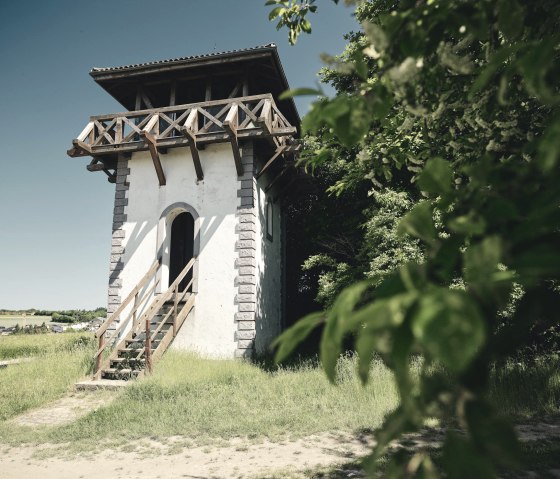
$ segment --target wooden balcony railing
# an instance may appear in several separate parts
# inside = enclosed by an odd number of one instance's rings
[[[136,151],[149,150],[152,156],[160,184],[166,184],[159,156],[160,152],[173,147],[190,147],[198,178],[202,180],[203,174],[198,152],[198,146],[218,142],[231,142],[238,175],[243,173],[238,144],[239,139],[267,138],[276,149],[290,144],[297,131],[288,121],[276,106],[272,94],[227,99],[144,110],[123,112],[109,115],[91,116],[90,121],[79,136],[73,142],[73,148],[67,151],[70,157],[93,156],[95,159],[120,152],[131,153]],[[103,170],[105,166],[93,161],[90,170]]]

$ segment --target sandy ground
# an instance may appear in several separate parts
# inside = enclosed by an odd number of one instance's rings
[[[162,454],[145,457],[141,452],[136,451],[130,453],[105,451],[94,457],[84,457],[35,459],[31,456],[38,450],[30,447],[18,447],[3,451],[0,460],[0,476],[4,479],[37,478],[48,479],[74,479],[117,478],[138,479],[147,477],[167,479],[182,478],[208,479],[213,478],[249,478],[280,470],[299,470],[328,465],[341,463],[366,454],[368,450],[367,442],[347,434],[337,434],[329,433],[309,437],[292,442],[250,444],[241,440],[231,441],[229,446],[221,447],[187,447],[176,453],[169,453],[175,450],[172,441],[164,446],[158,443],[150,444],[154,451],[161,447]],[[138,446],[142,452],[147,445],[146,441],[138,444],[130,444],[134,448]],[[176,438],[177,445],[181,443],[181,438]]]
[[[53,445],[9,447],[0,448],[0,479],[36,478],[49,479],[110,479],[117,478],[138,479],[147,477],[167,479],[180,478],[202,479],[251,478],[265,477],[272,472],[281,477],[288,471],[299,471],[344,463],[366,455],[375,441],[369,436],[346,433],[324,433],[292,441],[274,443],[267,441],[259,443],[242,439],[227,441],[222,440],[210,446],[193,447],[189,438],[176,437],[160,442],[149,439],[131,442],[118,450],[108,448],[97,454],[76,455],[65,450],[65,446]],[[91,410],[106,404],[114,398],[114,394],[97,394],[78,392],[40,409],[28,412],[12,421],[16,424],[37,427],[69,422]],[[560,421],[555,419],[517,426],[520,439],[524,441],[560,438]],[[412,448],[427,447],[440,445],[443,438],[443,431],[436,429],[420,434],[411,434],[401,441],[400,447]]]

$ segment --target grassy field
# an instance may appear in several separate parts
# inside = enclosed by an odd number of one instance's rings
[[[55,354],[61,352],[73,352],[80,349],[80,346],[92,342],[94,337],[93,333],[73,332],[59,334],[44,334],[30,335],[26,334],[5,336],[0,336],[0,360],[12,359],[22,357],[29,357],[33,356]]]
[[[0,359],[9,359],[32,356],[34,360],[0,369],[0,423],[32,408],[45,404],[62,396],[72,387],[76,380],[91,370],[94,347],[93,334],[88,335],[83,333],[67,333],[58,335],[49,334],[35,335],[19,335],[0,338]]]
[[[339,364],[339,385],[330,385],[317,364],[310,362],[291,368],[272,370],[247,362],[207,360],[192,355],[171,351],[158,363],[152,376],[132,384],[120,392],[111,404],[68,425],[33,430],[16,427],[6,420],[28,409],[52,401],[71,389],[72,384],[91,369],[93,346],[78,333],[53,336],[60,344],[52,344],[32,362],[10,367],[0,371],[0,442],[7,444],[30,442],[70,443],[80,450],[91,450],[101,443],[119,443],[124,439],[157,438],[163,440],[172,436],[183,436],[194,444],[203,444],[236,437],[283,439],[300,437],[331,430],[353,431],[378,427],[385,415],[397,405],[397,394],[391,373],[379,362],[372,363],[371,382],[363,388],[354,374],[355,359],[343,358]],[[537,414],[558,414],[560,406],[560,359],[549,358],[531,365],[511,363],[494,371],[492,377],[492,399],[504,414],[527,417]],[[8,342],[0,341],[0,355],[13,357],[16,350],[28,354],[34,341],[41,341],[44,336],[3,338],[14,340],[8,353],[5,348]]]
[[[26,325],[35,325],[39,326],[43,323],[48,324],[52,321],[50,316],[24,316],[4,315],[0,315],[0,326],[7,327],[12,327],[18,324],[22,327]]]

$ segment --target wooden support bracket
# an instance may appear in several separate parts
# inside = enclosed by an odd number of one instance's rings
[[[116,183],[116,171],[115,173],[111,173],[108,169],[104,169],[103,171],[107,176],[108,182],[114,184]]]
[[[105,167],[104,163],[100,162],[99,163],[97,159],[93,159],[86,167],[88,171],[93,172],[100,171],[104,171]]]
[[[282,156],[287,147],[285,146],[280,146],[276,151],[269,161],[265,164],[256,176],[256,179],[259,179],[274,162],[281,156]]]
[[[223,126],[225,130],[229,137],[232,147],[233,154],[236,168],[238,176],[242,176],[244,174],[244,170],[243,165],[241,159],[241,154],[240,150],[237,136],[238,118],[238,106],[235,102],[229,111],[225,121],[223,122]]]
[[[198,129],[198,113],[195,107],[189,114],[184,126],[180,130],[183,135],[187,138],[189,145],[194,166],[198,181],[202,181],[204,177],[203,171],[200,159],[199,152],[196,141],[196,132]]]
[[[150,152],[154,165],[160,186],[166,185],[166,178],[162,166],[156,144],[156,140],[151,134],[146,131],[142,131],[141,136],[146,143]]]
[[[92,156],[93,154],[91,147],[87,144],[80,140],[76,139],[75,138],[72,142],[74,148],[72,149],[77,151],[78,153],[77,157],[78,156]],[[71,157],[72,156],[71,152],[73,151],[68,149],[68,153]]]

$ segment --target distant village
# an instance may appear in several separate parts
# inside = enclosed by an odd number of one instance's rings
[[[93,332],[97,330],[101,324],[106,320],[106,308],[98,308],[94,310],[67,310],[61,311],[39,310],[32,309],[28,310],[12,310],[0,309],[0,336],[7,336],[17,334],[32,334],[55,333],[62,333],[66,331],[88,331]],[[9,319],[10,325],[2,325],[2,319]],[[38,319],[45,319],[42,323],[38,324]]]

